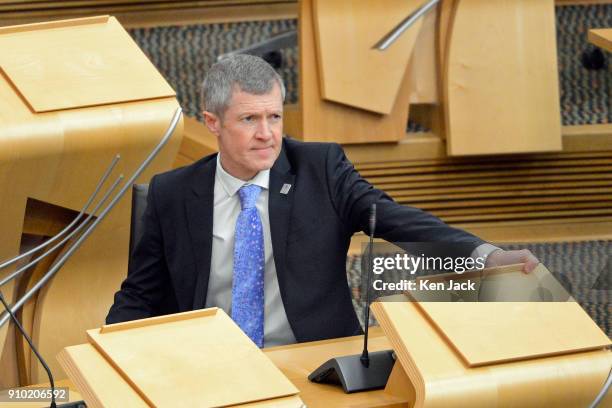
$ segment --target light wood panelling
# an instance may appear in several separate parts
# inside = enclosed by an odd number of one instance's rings
[[[459,223],[454,225],[472,233],[489,242],[504,243],[571,242],[597,240],[612,240],[612,216],[599,216],[590,218],[569,217],[562,220],[550,219],[511,221],[501,221],[493,223],[478,222],[472,223]]]
[[[285,129],[286,133],[300,139],[308,141],[333,141],[343,143],[370,143],[386,141],[396,141],[404,138],[409,108],[409,88],[407,79],[403,81],[392,111],[390,115],[382,115],[323,100],[319,87],[318,69],[315,45],[314,21],[312,11],[312,0],[305,0],[300,3],[300,26],[299,30],[300,54],[300,91],[299,114],[293,114],[290,121],[285,123]]]
[[[475,192],[494,190],[511,191],[515,192],[524,188],[526,191],[533,190],[531,180],[527,180],[523,177],[509,177],[501,180],[491,179],[484,179],[463,180],[460,184],[456,184],[457,188],[462,188],[464,191]],[[586,174],[584,175],[573,175],[561,177],[557,176],[540,176],[535,184],[542,183],[551,183],[555,184],[562,181],[571,180],[570,187],[575,188],[583,185],[583,180],[589,181],[602,179],[607,183],[611,180],[609,175],[597,175]],[[423,194],[428,194],[432,192],[438,192],[436,181],[422,183],[416,182],[410,182],[383,184],[376,185],[387,191],[399,194],[397,190],[414,189]],[[516,188],[512,185],[517,185],[522,187]],[[601,183],[600,185],[604,186],[609,184]]]
[[[0,66],[13,86],[17,89],[24,100],[35,112],[40,112],[175,96],[174,91],[114,17],[79,20],[31,26],[0,28],[0,48],[12,51],[0,53]],[[103,43],[99,38],[106,38]]]
[[[78,213],[73,211],[46,203],[33,199],[28,199],[26,206],[26,210],[23,228],[23,233],[41,236],[52,236],[58,233],[67,225],[71,222]]]
[[[357,163],[356,167],[367,180],[388,193],[398,202],[424,209],[448,222],[457,223],[492,221],[504,221],[574,217],[580,214],[589,217],[611,214],[612,204],[612,151],[527,155],[518,157],[508,156],[469,159],[427,160],[416,160],[401,162],[381,162],[379,167],[372,163],[361,164]]]
[[[268,400],[297,394],[298,390],[293,385],[247,336],[229,316],[220,309],[212,308],[106,326],[109,330],[94,329],[87,331],[88,339],[95,347],[144,400],[152,406],[171,406],[177,403],[182,406],[218,406],[237,405],[262,400]],[[202,373],[206,373],[205,382],[201,377]],[[235,386],[227,388],[230,383]]]
[[[184,122],[184,133],[182,142],[173,167],[175,168],[188,165],[206,156],[218,151],[218,145],[216,136],[211,133],[203,124],[192,117],[185,117]]]
[[[374,390],[366,392],[358,392],[346,394],[340,386],[319,384],[309,381],[307,376],[323,363],[332,358],[342,356],[361,354],[363,347],[363,335],[344,338],[326,340],[268,348],[263,350],[274,363],[296,386],[300,391],[300,396],[309,408],[348,407],[404,408],[409,405],[410,400],[402,395],[390,395],[381,390]],[[370,352],[386,350],[391,347],[379,327],[370,327],[368,344]]]
[[[19,369],[19,384],[30,384],[30,380],[32,373],[32,368],[36,368],[40,364],[38,360],[32,361],[32,357],[37,358],[32,352],[28,343],[20,332],[16,329],[15,334],[15,347],[17,355],[17,362]],[[51,266],[59,254],[55,253],[42,260],[36,265],[24,273],[24,274],[19,280],[16,290],[16,295],[18,299],[38,281]],[[37,296],[35,296],[28,302],[15,314],[22,326],[32,338],[33,335]]]
[[[610,340],[576,301],[542,302],[508,302],[500,301],[483,303],[477,302],[457,302],[451,308],[447,302],[422,302],[416,303],[433,324],[442,334],[449,344],[469,367],[492,365],[504,362],[525,360],[554,355],[564,355],[591,350],[604,349],[610,345]],[[519,289],[526,289],[521,293],[517,292],[516,296],[522,298],[540,285],[544,285],[553,293],[564,292],[560,284],[540,263],[532,273],[526,275],[519,269],[514,269],[513,277],[499,277],[503,281],[495,284],[509,292]],[[503,339],[512,339],[506,344],[502,345]],[[488,284],[485,278],[480,285]],[[500,319],[505,322],[499,325]]]
[[[237,0],[195,1],[189,0],[181,1],[153,0],[134,2],[128,2],[121,0],[93,0],[58,1],[46,0],[39,1],[25,0],[23,1],[0,1],[0,5],[5,7],[0,13],[0,25],[10,25],[103,14],[114,14],[126,27],[143,27],[245,21],[284,19],[295,19],[298,15],[298,0]],[[612,0],[554,0],[557,6],[574,5],[612,4]],[[132,6],[128,10],[125,6]],[[152,2],[155,7],[151,7]]]
[[[306,376],[329,358],[360,353],[363,345],[363,336],[356,336],[346,338],[327,340],[262,349],[265,354],[300,391],[299,397],[290,397],[240,406],[264,408],[296,408],[302,406],[301,398],[306,405],[313,408],[348,407],[404,408],[409,399],[402,396],[389,395],[382,390],[347,394],[338,386],[317,384],[309,381]],[[77,388],[83,391],[83,396],[89,407],[93,408],[122,406],[137,407],[147,406],[134,390],[118,376],[100,353],[90,343],[65,348],[58,357],[71,378],[88,378],[89,382],[75,381]],[[387,350],[390,346],[379,327],[370,327],[369,348],[371,352]]]
[[[571,242],[597,240],[612,240],[612,216],[598,216],[588,219],[577,217],[569,217],[562,220],[554,219],[545,219],[510,221],[484,222],[458,223],[452,225],[455,227],[463,229],[475,235],[488,242],[499,244],[526,243],[557,242]],[[348,253],[352,255],[362,254],[363,246],[369,241],[369,237],[362,233],[357,233],[352,238]],[[378,239],[374,242],[385,242]]]
[[[444,85],[447,62],[448,46],[452,19],[456,5],[459,0],[441,0],[438,5],[436,27],[436,63],[437,99],[438,103],[428,108],[427,115],[431,117],[424,124],[416,114],[414,120],[430,129],[442,140],[446,140],[446,122],[445,113],[447,109],[446,98],[446,90]]]
[[[81,207],[115,154],[122,153],[122,159],[115,174],[131,174],[161,136],[171,117],[167,115],[177,106],[174,99],[139,104],[125,104],[119,108],[110,106],[47,113],[34,117],[16,95],[2,86],[0,81],[1,100],[12,107],[6,115],[20,121],[30,119],[29,126],[14,126],[5,121],[4,132],[0,132],[0,141],[5,147],[0,150],[0,190],[3,197],[11,196],[11,200],[0,200],[0,223],[3,227],[3,239],[0,248],[0,259],[6,259],[18,254],[24,220],[24,213],[28,197],[35,197],[41,201],[78,211]],[[83,330],[102,321],[112,302],[112,295],[117,290],[126,273],[130,206],[126,196],[96,231],[38,296],[33,338],[43,355],[53,354],[66,345],[83,340]],[[139,182],[148,182],[151,175],[169,168],[177,152],[181,128],[177,135],[143,175]],[[28,382],[40,382],[46,376],[37,362]],[[50,360],[51,369],[60,379],[63,375],[55,362]],[[7,298],[12,298],[10,285],[2,289]],[[4,347],[5,326],[0,332],[0,346]],[[79,305],[80,314],[74,316],[73,305]],[[109,127],[117,129],[115,133],[107,131]],[[57,319],[69,315],[72,319]],[[27,134],[20,133],[27,127]],[[14,152],[18,158],[10,158]],[[122,118],[117,122],[117,113]],[[3,375],[2,380],[9,378]]]
[[[436,50],[437,54],[437,62],[439,67],[444,67],[446,64],[447,50],[452,19],[454,14],[454,9],[459,0],[441,0],[439,3],[437,13],[437,46]]]
[[[349,144],[344,146],[346,154],[353,163],[363,164],[373,162],[391,162],[412,160],[433,159],[451,160],[447,154],[445,141],[438,135],[430,132],[421,132],[419,133],[407,133],[404,138],[397,143],[382,143],[374,145],[365,145]],[[561,131],[564,153],[610,151],[612,144],[612,124],[599,124],[595,125],[562,126]],[[523,155],[509,156],[518,161],[522,160]],[[502,156],[494,156],[496,160]]]
[[[506,236],[516,239],[526,239],[541,240],[608,237],[612,235],[612,226],[606,223],[594,228],[593,223],[610,213],[612,186],[612,125],[569,126],[562,129],[565,152],[465,158],[446,157],[443,140],[430,134],[408,134],[399,144],[344,145],[347,155],[355,164],[360,174],[402,204],[415,206],[431,212],[458,226],[467,225],[478,233],[484,232],[495,238]],[[190,163],[216,149],[215,139],[200,122],[190,119],[185,127],[190,129],[175,165]],[[580,228],[578,223],[567,229],[565,224],[579,215],[586,227]],[[514,222],[522,223],[525,229],[515,227],[505,236],[502,229]],[[559,231],[553,227],[539,228],[537,221],[559,223]],[[285,123],[289,112],[295,111],[294,106],[287,106],[285,117]],[[496,230],[495,225],[503,226]]]
[[[168,97],[36,113],[31,110],[5,75],[0,80],[0,198],[0,221],[3,237],[0,241],[0,260],[6,260],[18,254],[24,228],[32,233],[47,225],[56,229],[65,220],[63,216],[54,221],[34,221],[25,215],[28,202],[31,198],[54,208],[68,209],[71,214],[80,210],[115,155],[120,154],[122,158],[103,190],[109,187],[119,174],[131,175],[162,137],[178,105],[175,97]],[[32,325],[32,338],[43,356],[55,355],[64,346],[84,341],[84,329],[99,326],[109,309],[113,295],[126,275],[128,255],[130,200],[125,196],[88,239],[34,299],[35,311],[26,310],[28,325]],[[169,169],[176,155],[182,133],[182,124],[178,125],[172,138],[137,182],[147,182],[153,174]],[[14,345],[7,341],[8,325],[0,327],[0,348],[3,357],[0,361],[0,388],[18,385],[11,374],[16,356]],[[37,34],[37,26],[17,29],[4,29],[0,35],[3,39],[3,56],[19,52],[30,44],[22,41],[7,47],[6,36],[23,36],[25,29]],[[39,363],[32,363],[27,383],[36,383],[47,377]],[[11,284],[1,287],[6,299],[17,300],[16,285]],[[55,360],[47,359],[51,369],[59,379],[64,375]],[[34,34],[31,38],[33,48],[39,47],[41,39]],[[101,36],[98,40],[100,47],[109,50],[103,42],[114,38]],[[58,70],[55,79],[61,82],[67,71]],[[71,61],[86,70],[87,61]],[[0,270],[0,277],[4,277],[15,268]],[[42,216],[54,217],[54,211],[42,211]],[[66,30],[73,22],[66,22],[57,30]],[[34,63],[30,66],[33,72],[42,68]],[[145,58],[140,51],[130,58]],[[79,93],[88,94],[89,88],[80,88]],[[117,86],[122,87],[121,80],[117,78]],[[28,281],[21,288],[32,286]],[[73,314],[77,304],[79,313]]]
[[[91,1],[47,1],[0,2],[0,26],[29,23],[103,14],[113,14],[126,27],[143,27],[226,22],[283,19],[292,19],[297,17],[297,0],[210,0],[196,1],[188,0],[170,1],[166,0],[132,1],[97,0]]]
[[[520,0],[509,2],[505,0],[459,0],[454,10],[445,60],[443,86],[445,110],[445,124],[448,153],[453,156],[550,151],[558,151],[562,148],[560,135],[561,121],[559,101],[554,0]]]
[[[469,407],[515,406],[528,407],[550,406],[568,408],[588,405],[601,388],[612,364],[612,353],[608,350],[600,350],[472,368],[468,367],[442,334],[433,327],[431,321],[422,313],[417,304],[399,299],[395,301],[373,302],[372,309],[398,357],[398,361],[415,388],[415,408],[427,407],[432,408],[457,406],[457,401],[469,401]],[[436,304],[449,310],[458,325],[471,316],[454,311],[469,303],[447,303]],[[563,308],[555,310],[555,306],[563,303],[547,303],[525,302],[517,305],[530,305],[532,311],[524,311],[537,316],[536,308],[544,306],[562,314]],[[506,349],[505,343],[515,341],[513,336],[498,339],[492,344],[502,351]],[[485,315],[490,312],[495,302],[471,303],[481,309]],[[552,337],[532,339],[535,343],[554,344],[557,339]],[[605,399],[602,406],[608,406],[612,401],[610,393]],[[505,324],[506,318],[491,322],[498,326]],[[506,306],[511,314],[514,303],[507,302]],[[567,322],[567,328],[571,333],[571,323]],[[471,323],[465,321],[464,330]]]
[[[595,173],[604,173],[610,169],[610,166],[585,166],[568,168],[542,168],[512,169],[509,171],[503,168],[498,170],[484,170],[472,172],[467,172],[467,174],[455,173],[451,172],[447,173],[416,174],[404,176],[397,176],[393,175],[385,177],[370,177],[371,183],[395,183],[415,181],[431,181],[466,180],[481,179],[498,180],[503,181],[505,177],[511,176],[514,177],[520,177],[524,180],[534,180],[537,176],[542,176],[559,174],[561,175],[579,173],[587,173],[587,177]]]
[[[417,39],[424,20],[420,19],[401,36],[394,44],[384,51],[373,49],[373,45],[396,26],[404,16],[408,15],[421,5],[421,0],[363,0],[356,3],[350,0],[313,0],[313,8],[318,68],[321,94],[324,99],[382,114],[388,114],[392,111]]]
[[[522,205],[521,209],[525,210],[529,208],[535,209],[550,208],[578,208],[579,205],[587,205],[591,206],[604,205],[612,205],[612,190],[608,187],[608,194],[595,191],[599,194],[567,195],[558,195],[550,197],[538,197],[538,204],[526,208],[524,205],[525,198],[521,197],[506,197],[498,199],[457,200],[452,202],[420,201],[417,199],[412,199],[411,205],[421,208],[426,205],[432,210],[453,209],[462,209],[461,213],[466,214],[472,211],[477,214],[480,210],[483,213],[501,211],[497,208],[509,206],[515,206]]]
[[[86,402],[88,407],[97,408],[116,406],[127,406],[137,408],[146,408],[151,406],[121,377],[117,375],[115,370],[93,346],[87,343],[66,347],[57,355],[57,359]]]
[[[593,29],[589,30],[588,35],[588,40],[592,43],[601,48],[609,52],[612,52],[612,28],[607,28],[603,29]]]
[[[439,74],[437,56],[438,49],[437,39],[438,17],[436,9],[432,9],[422,19],[422,25],[415,43],[408,69],[410,73],[409,81],[411,89],[410,92],[410,104],[433,104],[439,102],[438,91],[438,78]]]
[[[356,167],[362,175],[387,192],[398,202],[430,211],[456,226],[467,229],[486,240],[509,242],[525,241],[534,242],[585,239],[610,239],[612,235],[612,223],[604,221],[610,217],[612,182],[612,151],[580,151],[590,148],[594,139],[598,147],[612,145],[607,126],[594,129],[587,127],[564,127],[564,141],[567,147],[578,150],[574,152],[512,156],[501,156],[466,159],[436,158],[425,160],[385,161],[378,163],[357,163]],[[378,156],[374,152],[368,159]]]
[[[605,194],[606,196],[612,192],[612,188],[609,181],[600,182],[580,183],[581,185],[586,184],[595,186],[596,187],[578,190],[574,187],[568,188],[558,188],[559,183],[555,183],[556,185],[549,186],[545,184],[537,184],[534,186],[522,186],[513,185],[501,187],[492,187],[497,191],[486,191],[487,187],[481,187],[476,191],[465,193],[457,193],[454,191],[449,192],[450,188],[443,194],[430,194],[411,191],[407,193],[401,194],[391,190],[386,190],[389,194],[393,194],[396,200],[404,198],[415,200],[414,202],[426,202],[431,201],[441,206],[466,205],[471,205],[462,201],[468,199],[478,199],[478,203],[493,198],[497,198],[500,206],[509,201],[523,200],[523,196],[533,194],[531,190],[537,190],[541,201],[548,200],[571,200],[575,194],[582,200],[581,194],[594,194],[595,197]],[[452,199],[458,204],[450,203],[440,203],[439,200]]]

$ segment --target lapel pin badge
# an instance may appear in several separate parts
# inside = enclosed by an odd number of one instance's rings
[[[292,185],[290,184],[285,183],[282,187],[280,191],[280,193],[286,195],[290,190]]]

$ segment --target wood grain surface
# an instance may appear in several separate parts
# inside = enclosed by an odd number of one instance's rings
[[[109,326],[114,330],[96,329],[87,331],[89,340],[96,348],[146,402],[153,406],[227,406],[296,395],[299,391],[292,384],[229,317],[220,309],[213,309],[214,313],[206,309]]]
[[[375,44],[421,4],[420,0],[385,0],[381,1],[367,0],[356,2],[348,0],[313,0],[313,17],[315,24],[315,35],[321,94],[324,99],[382,114],[391,113],[407,69],[423,20],[419,19],[392,45],[383,52],[372,48]]]
[[[373,303],[372,310],[391,343],[410,382],[415,388],[415,407],[437,408],[467,406],[478,408],[515,406],[528,407],[569,407],[588,406],[598,393],[608,374],[612,361],[612,352],[605,350],[590,351],[472,368],[468,366],[437,330],[432,327],[430,321],[416,304],[398,298],[394,301],[387,300]],[[502,338],[496,346],[503,351],[506,344],[513,342],[513,336]],[[612,397],[609,393],[602,403],[605,407],[612,402]],[[443,303],[451,310],[458,303]],[[501,318],[496,324],[502,325],[506,322]],[[460,320],[464,317],[457,312],[456,319]],[[485,309],[489,303],[481,303]],[[404,383],[396,378],[398,385]],[[541,338],[534,341],[547,341]],[[479,330],[485,330],[483,325]]]
[[[445,125],[448,153],[453,156],[551,151],[561,151],[561,118],[560,113],[554,0],[535,1],[525,0],[510,1],[500,0],[459,0],[454,9],[446,52],[443,86],[446,121]]]
[[[15,28],[0,28],[0,66],[6,77],[19,92],[24,101],[36,112],[59,110],[174,96],[174,91],[114,17],[98,19],[81,19],[70,24],[52,23],[35,26],[28,25],[19,30]]]
[[[612,28],[603,28],[601,29],[593,29],[589,30],[588,35],[588,40],[592,43],[605,50],[612,53]]]
[[[404,137],[408,118],[410,86],[407,79],[409,75],[407,70],[392,111],[389,115],[383,115],[324,100],[320,90],[320,82],[315,44],[315,25],[312,7],[312,0],[305,0],[300,2],[299,46],[300,54],[299,76],[300,80],[299,104],[297,109],[286,111],[285,132],[293,137],[307,141],[332,141],[342,143],[368,144],[380,142],[398,141]]]
[[[4,260],[19,254],[23,232],[43,233],[38,228],[62,224],[66,220],[61,210],[55,219],[52,211],[43,214],[53,219],[41,220],[27,204],[33,199],[51,208],[57,207],[73,214],[80,211],[113,158],[120,153],[121,158],[111,178],[103,188],[103,193],[120,174],[131,175],[162,137],[178,104],[174,96],[141,101],[127,102],[38,113],[32,110],[6,76],[0,76],[0,207],[0,223],[3,233],[0,243],[0,259]],[[130,210],[130,194],[118,204],[99,227],[26,308],[32,336],[42,355],[54,355],[65,346],[84,342],[84,330],[101,325],[127,270]],[[0,387],[19,385],[15,344],[7,338],[14,335],[12,326],[6,325],[0,329],[0,348],[3,357],[0,362]],[[137,182],[148,182],[151,175],[170,168],[176,155],[182,135],[182,121],[169,142]],[[32,29],[32,45],[37,50],[41,41],[37,27],[33,25],[10,33],[8,29],[0,33],[3,43],[2,58],[9,58],[14,46],[4,47],[15,35],[21,47],[29,47],[23,36]],[[38,362],[32,360],[31,371],[22,366],[21,371],[29,374],[26,384],[41,382],[47,376]],[[17,301],[17,286],[12,282],[2,288],[4,296],[12,302]],[[55,360],[49,359],[50,368],[60,378],[64,376]],[[13,267],[0,271],[0,278],[14,271]],[[62,30],[68,30],[75,22],[64,22]],[[145,59],[140,51],[133,56],[134,60]],[[34,64],[30,67],[34,73],[42,67]],[[81,88],[76,91],[86,94],[92,90]],[[49,93],[44,86],[37,93]],[[143,92],[148,92],[147,85],[142,83]],[[35,358],[28,352],[27,360]],[[78,20],[86,25],[92,22]],[[122,85],[113,81],[113,87]],[[58,81],[61,72],[57,69]],[[53,97],[62,97],[60,92]]]

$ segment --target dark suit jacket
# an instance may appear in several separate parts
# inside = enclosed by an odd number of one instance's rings
[[[289,322],[296,338],[300,342],[347,336],[360,333],[361,329],[353,308],[346,273],[346,256],[351,237],[357,231],[368,231],[369,210],[373,202],[377,204],[376,236],[392,242],[413,241],[426,242],[441,241],[471,243],[472,250],[483,241],[463,231],[449,227],[437,218],[418,209],[399,205],[383,192],[374,188],[359,175],[337,144],[323,143],[306,143],[284,138],[281,152],[270,172],[269,215],[273,253],[281,295]],[[128,276],[117,293],[107,318],[107,324],[148,317],[161,313],[181,312],[205,307],[209,276],[212,245],[213,201],[216,161],[216,154],[204,158],[189,166],[155,176],[150,183],[147,208],[144,217],[144,234],[133,250]],[[280,189],[286,182],[292,186],[288,194],[281,194]]]

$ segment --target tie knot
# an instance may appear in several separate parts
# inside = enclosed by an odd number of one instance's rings
[[[238,193],[240,198],[242,210],[250,208],[255,207],[256,201],[258,197],[262,187],[256,185],[250,184],[252,185],[245,185],[239,189]]]

